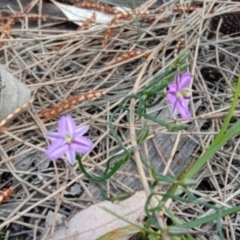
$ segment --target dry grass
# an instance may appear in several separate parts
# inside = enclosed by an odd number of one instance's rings
[[[148,139],[155,151],[164,173],[174,176],[179,173],[176,168],[181,168],[198,157],[209,145],[221,127],[222,122],[231,104],[228,91],[233,86],[238,75],[240,50],[239,37],[223,36],[219,33],[213,38],[205,39],[205,33],[213,16],[229,12],[239,11],[239,4],[228,2],[219,4],[211,14],[214,1],[203,2],[205,6],[189,14],[171,14],[165,23],[142,23],[137,28],[135,20],[126,20],[118,22],[114,35],[106,46],[100,45],[105,29],[94,30],[74,31],[58,30],[56,22],[45,22],[38,20],[38,26],[31,28],[27,18],[21,21],[21,26],[12,26],[10,39],[4,40],[1,46],[0,62],[12,73],[29,87],[35,100],[29,109],[16,118],[0,136],[1,168],[0,166],[1,189],[12,184],[14,189],[14,195],[10,200],[1,206],[0,215],[1,222],[0,228],[8,226],[5,231],[15,230],[14,236],[23,236],[27,239],[36,239],[40,236],[44,239],[50,239],[46,236],[52,235],[56,226],[56,212],[68,217],[74,213],[99,200],[89,188],[90,184],[78,170],[78,166],[70,167],[65,158],[56,162],[50,162],[43,153],[48,143],[44,136],[47,131],[56,129],[57,119],[47,120],[40,118],[39,114],[42,109],[56,105],[64,99],[93,90],[98,91],[106,91],[107,95],[91,102],[83,101],[66,111],[75,118],[79,125],[90,124],[91,128],[89,135],[95,144],[93,152],[82,159],[91,172],[98,167],[97,173],[101,174],[107,159],[118,150],[115,139],[109,134],[108,120],[111,114],[116,107],[127,94],[138,92],[173,63],[175,46],[180,39],[184,39],[183,49],[189,50],[188,60],[190,64],[189,69],[194,76],[193,87],[193,99],[191,105],[193,116],[189,122],[190,130],[177,133],[168,132],[162,127],[150,122],[152,129]],[[240,140],[236,138],[231,141],[213,157],[197,177],[198,183],[191,191],[203,201],[211,202],[219,206],[227,207],[239,204],[239,144]],[[136,145],[135,130],[140,128],[145,122],[135,120],[134,109],[136,103],[133,99],[130,103],[130,124],[126,118],[126,112],[121,112],[113,124],[124,144],[129,148]],[[174,201],[169,208],[183,221],[188,221],[205,215],[208,210],[199,205],[191,206]],[[144,169],[139,157],[139,151],[134,155],[137,166],[133,171],[120,171],[117,176],[141,179],[144,190],[148,191],[147,183],[151,178]],[[133,192],[140,188],[119,180],[115,175],[113,180],[107,181],[105,187],[109,196],[114,196],[117,191]],[[227,239],[239,239],[239,215],[223,218],[223,229]],[[205,67],[214,67],[223,77],[216,82],[206,83],[206,78],[210,75],[203,76],[201,70]],[[143,53],[127,60],[113,64],[106,64],[129,50],[143,50]],[[190,158],[179,159],[179,152],[183,150],[183,139],[194,142],[193,148],[189,150]],[[151,114],[165,112],[165,121],[172,123],[165,100],[158,107],[150,110]],[[156,136],[171,137],[172,145],[162,146],[155,142]],[[49,210],[54,212],[52,224],[45,228],[45,220]],[[216,229],[215,225],[207,225],[195,230],[213,233]],[[142,153],[149,157],[151,151],[146,143]],[[66,190],[71,192],[71,186],[81,189],[77,193],[67,194]],[[184,1],[176,1],[165,5],[169,8]],[[240,114],[240,109],[236,109],[234,116],[238,118]],[[151,53],[147,59],[143,58],[145,52]],[[151,5],[151,0],[145,4],[146,8]],[[56,50],[63,43],[63,48]],[[205,240],[209,237],[200,236]],[[187,6],[191,1],[185,1]],[[173,161],[176,166],[172,168]]]

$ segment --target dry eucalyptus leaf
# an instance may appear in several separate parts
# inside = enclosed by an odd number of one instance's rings
[[[101,208],[105,208],[126,219],[132,222],[137,223],[138,218],[143,211],[144,205],[146,201],[146,195],[144,191],[137,192],[131,197],[123,201],[116,203],[112,203],[108,201],[101,202],[81,211],[75,215],[69,220],[68,225],[68,229],[62,228],[56,231],[54,235],[54,240],[67,240],[67,231],[69,235],[69,239],[80,240],[91,240],[96,239],[100,237],[109,232],[121,227],[128,226],[129,224],[119,219]]]
[[[76,183],[74,184],[70,187],[70,190],[66,190],[64,191],[64,195],[70,195],[74,196],[81,193],[81,188],[80,184]]]
[[[41,172],[45,170],[49,167],[50,163],[50,161],[45,159],[47,158],[46,157],[45,153],[37,153],[39,154],[35,154],[35,160],[36,166],[39,172]]]
[[[131,237],[135,234],[140,232],[140,231],[139,227],[136,227],[132,225],[129,225],[124,227],[116,229],[104,235],[97,239],[95,240],[127,240],[132,239]],[[135,239],[134,237],[133,239]]]
[[[1,82],[0,86],[2,87],[1,91],[0,102],[0,122],[4,119],[15,110],[20,107],[31,99],[31,96],[30,91],[25,84],[22,83],[15,77],[5,69],[3,65],[0,65],[0,80]]]
[[[28,170],[34,161],[34,156],[35,155],[27,153],[29,154],[23,154],[13,159],[12,161],[16,170],[24,171]]]
[[[110,24],[111,20],[116,16],[112,14],[107,14],[103,12],[92,9],[86,9],[60,3],[53,0],[52,1],[63,13],[69,20],[80,26],[81,26],[84,21],[92,16],[94,12],[96,15],[96,23],[99,24]],[[121,7],[113,7],[116,9],[123,12],[130,10],[129,8]],[[96,24],[93,24],[90,28],[95,28],[97,27]]]
[[[45,228],[48,228],[50,224],[51,225],[53,221],[53,218],[57,219],[56,220],[56,226],[58,227],[64,225],[63,220],[64,218],[65,220],[66,216],[62,214],[57,213],[55,217],[55,215],[54,212],[50,210],[47,215],[46,218],[45,224]]]

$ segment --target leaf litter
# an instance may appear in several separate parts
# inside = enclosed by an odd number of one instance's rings
[[[91,125],[91,135],[97,145],[92,153],[84,158],[84,164],[94,173],[101,174],[105,167],[106,159],[118,150],[116,142],[111,138],[107,124],[110,116],[114,109],[124,97],[132,91],[134,83],[141,72],[142,76],[139,87],[139,91],[161,73],[172,63],[175,54],[184,49],[189,51],[190,70],[194,77],[192,111],[194,115],[190,122],[191,130],[178,133],[168,132],[162,127],[150,122],[148,145],[153,150],[142,149],[145,156],[153,154],[157,157],[156,164],[161,161],[160,171],[175,177],[190,161],[194,161],[207,147],[220,128],[231,102],[231,91],[238,75],[239,51],[238,37],[224,36],[218,33],[208,38],[205,32],[209,27],[211,17],[229,12],[237,12],[238,3],[228,2],[219,3],[214,9],[214,14],[210,10],[214,7],[210,2],[189,14],[185,13],[177,14],[170,10],[183,2],[175,0],[164,5],[166,20],[158,18],[163,22],[135,22],[132,18],[120,20],[114,28],[113,36],[108,39],[108,45],[103,47],[101,41],[105,32],[105,27],[88,28],[81,32],[61,30],[55,27],[68,19],[50,20],[44,23],[43,18],[37,19],[37,26],[28,28],[34,17],[25,17],[18,23],[22,27],[11,25],[11,40],[4,40],[1,44],[1,55],[0,62],[9,73],[19,79],[30,89],[34,102],[22,114],[8,120],[5,131],[1,133],[0,140],[1,164],[1,190],[13,181],[14,194],[7,202],[2,204],[2,219],[1,228],[8,226],[6,230],[11,237],[24,237],[28,239],[47,239],[54,234],[55,228],[63,223],[58,219],[63,216],[67,218],[74,215],[74,211],[80,214],[89,206],[103,199],[96,184],[90,183],[82,176],[77,167],[69,168],[67,161],[50,162],[42,155],[40,160],[37,154],[43,153],[47,144],[45,137],[46,131],[55,130],[57,119],[46,120],[39,117],[38,113],[43,109],[56,105],[67,97],[95,90],[104,90],[108,96],[90,102],[84,101],[65,111],[72,114],[78,123]],[[219,204],[219,198],[228,206],[237,201],[237,195],[239,178],[239,139],[233,139],[216,154],[196,178],[199,184],[190,189],[194,194],[203,200]],[[140,184],[132,185],[130,180],[140,180],[136,168],[119,171],[117,175],[103,186],[108,194],[117,194],[123,192],[133,193],[142,188]],[[180,220],[186,221],[204,216],[207,211],[199,206],[193,206],[174,201],[169,207]],[[113,124],[118,130],[119,135],[126,146],[132,145],[129,133],[130,126],[126,120],[126,115],[123,111]],[[157,50],[153,57],[148,58],[149,66],[142,73],[146,60],[137,55],[132,58],[122,58],[122,60],[109,65],[104,64],[129,51],[138,49],[148,52]],[[233,240],[239,231],[236,214],[232,219],[228,217],[224,218],[224,230]],[[163,100],[158,107],[151,109],[152,113],[161,112],[164,119],[171,122],[166,104]],[[65,195],[67,189],[76,183],[80,190],[84,189],[84,193],[77,191],[75,196]],[[24,157],[23,161],[28,168],[19,171],[16,159],[20,156]],[[209,224],[200,227],[207,232],[214,232],[216,228]],[[191,149],[190,157],[186,158],[178,153]],[[151,7],[151,1],[147,1],[140,9],[145,10]],[[143,123],[139,121],[133,124],[136,130],[140,129]],[[166,144],[159,145],[156,137],[160,135]],[[45,167],[38,167],[41,161],[49,162]],[[234,117],[238,118],[240,114],[239,109],[235,109]],[[51,224],[45,223],[49,213]],[[151,178],[146,172],[146,179],[151,182]],[[181,144],[185,137],[187,144]],[[34,159],[29,162],[29,155]],[[18,99],[25,96],[21,93]],[[119,181],[120,177],[127,181]],[[171,144],[165,139],[170,139]],[[172,149],[173,144],[177,147]],[[201,104],[196,104],[199,100]]]

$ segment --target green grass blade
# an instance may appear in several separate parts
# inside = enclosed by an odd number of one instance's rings
[[[215,220],[218,219],[218,213],[214,213],[214,214],[209,215],[202,218],[197,219],[180,225],[181,227],[192,228],[199,226],[203,224],[205,224]],[[224,217],[235,213],[239,211],[240,211],[240,205],[226,210],[222,210],[221,217]]]
[[[212,145],[218,144],[221,141],[223,136],[225,132],[228,127],[230,121],[233,115],[234,110],[237,104],[238,99],[240,91],[240,75],[238,78],[238,82],[235,94],[234,93],[234,98],[231,106],[229,110],[228,114],[225,118],[222,126],[219,133],[216,137]]]

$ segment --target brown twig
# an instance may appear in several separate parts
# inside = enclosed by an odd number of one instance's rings
[[[5,18],[1,17],[2,20],[6,19],[6,23],[2,26],[2,33],[0,37],[0,41],[2,39],[8,39],[10,35],[10,31],[12,27],[15,23],[15,20],[23,19],[27,17],[30,21],[31,20],[35,21],[39,19],[46,20],[45,16],[36,14],[31,14],[19,13],[15,13],[17,14],[12,14]],[[3,42],[0,42],[0,46],[1,44]]]
[[[83,94],[70,97],[65,100],[61,101],[58,105],[50,108],[44,109],[40,112],[40,117],[47,119],[51,119],[55,118],[62,113],[67,110],[72,108],[73,105],[80,102],[88,100],[89,101],[91,101],[97,98],[102,97],[106,95],[106,92],[102,91],[97,91],[99,92],[94,91],[90,91],[88,92]]]
[[[127,60],[139,55],[144,53],[146,51],[142,50],[130,50],[132,51],[128,51],[121,55],[111,61],[105,64],[107,65],[119,63]],[[142,56],[146,58],[149,56],[149,53],[146,53]]]

